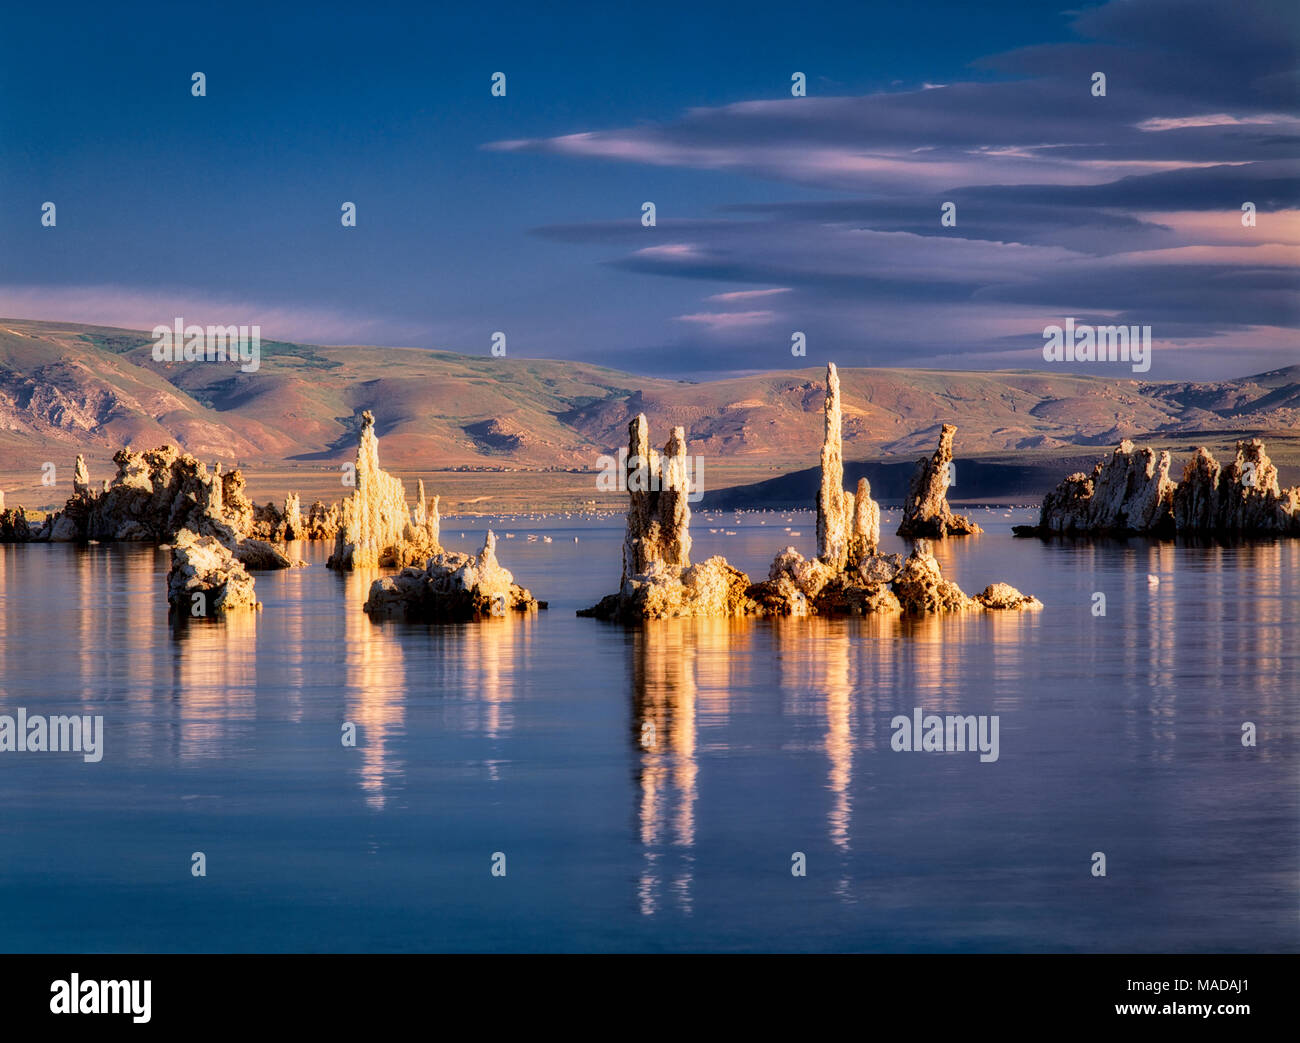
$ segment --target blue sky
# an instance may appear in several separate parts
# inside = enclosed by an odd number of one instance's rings
[[[487,354],[492,331],[506,331],[510,355],[584,359],[638,372],[690,377],[791,367],[790,333],[806,332],[809,364],[1042,369],[1042,328],[1065,318],[1150,325],[1156,349],[1149,379],[1229,377],[1300,362],[1296,333],[1298,9],[1294,3],[1124,0],[1068,13],[1054,3],[672,4],[648,11],[617,5],[306,5],[49,6],[4,12],[0,43],[0,315],[148,327],[173,320],[263,325],[264,336],[320,342],[424,346]],[[340,226],[341,202],[357,203],[357,228]],[[807,98],[790,97],[792,72],[807,74]],[[940,205],[957,203],[957,227],[940,227]],[[1091,96],[1092,71],[1107,72],[1107,97]],[[1256,202],[1257,227],[1242,228],[1239,206]],[[207,97],[190,96],[193,71],[207,74]],[[57,227],[40,227],[44,201],[57,204]],[[657,227],[640,225],[643,201],[657,204]],[[507,74],[507,97],[490,96],[493,72]],[[1087,367],[1118,376],[1128,367]]]

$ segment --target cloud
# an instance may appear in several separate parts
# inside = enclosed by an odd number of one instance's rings
[[[725,302],[733,302],[759,298],[791,292],[789,288],[771,288],[743,291],[735,291],[711,295],[705,299],[712,301]]]
[[[742,312],[720,312],[698,313],[677,316],[678,321],[697,323],[707,326],[712,330],[722,332],[768,325],[776,318],[776,312],[765,310],[754,310]]]
[[[1280,114],[1272,114],[1253,116],[1236,116],[1225,113],[1219,113],[1171,118],[1149,118],[1136,124],[1138,130],[1158,132],[1180,129],[1207,127],[1254,125],[1270,126],[1294,132],[1300,126],[1300,119]]]
[[[1167,366],[1181,358],[1224,377],[1240,371],[1232,355],[1278,366],[1296,362],[1295,327],[1299,324],[1295,245],[1300,239],[1300,118],[1295,117],[1300,16],[1295,5],[1252,0],[1231,7],[1202,0],[1116,0],[1070,16],[1078,41],[1006,51],[974,63],[1008,77],[854,96],[754,100],[689,110],[673,121],[495,144],[511,151],[630,162],[773,180],[819,189],[818,199],[724,205],[715,214],[673,219],[649,231],[629,223],[595,222],[538,229],[540,236],[615,250],[606,263],[627,272],[733,286],[706,298],[714,303],[745,302],[782,290],[782,311],[672,315],[696,336],[656,347],[660,359],[713,347],[742,361],[745,330],[778,351],[770,327],[782,320],[858,363],[1006,360],[1041,344],[1041,326],[1072,314],[1162,327]],[[1093,72],[1107,72],[1106,96],[1091,95]],[[941,204],[955,203],[956,226],[941,224]],[[1241,205],[1256,207],[1256,225],[1243,226]],[[666,241],[645,247],[647,232]]]
[[[1073,26],[1091,41],[1026,48],[989,57],[975,64],[1019,77],[1012,80],[924,85],[920,90],[880,92],[862,96],[767,99],[692,109],[673,122],[492,143],[493,148],[738,173],[827,188],[890,193],[973,185],[1098,185],[1123,175],[1189,169],[1197,165],[1296,157],[1300,121],[1292,115],[1297,98],[1296,47],[1279,41],[1300,39],[1300,18],[1282,4],[1252,0],[1213,11],[1197,0],[1119,0],[1075,17]],[[1187,7],[1206,35],[1190,34],[1170,10]],[[1091,96],[1092,74],[1107,71],[1109,88],[1105,97]]]

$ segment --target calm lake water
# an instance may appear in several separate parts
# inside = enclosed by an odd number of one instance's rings
[[[573,615],[617,587],[622,521],[495,521],[501,561],[551,607],[536,617],[445,627],[370,622],[360,608],[373,573],[339,577],[324,569],[325,545],[298,545],[311,568],[256,576],[261,614],[172,631],[164,599],[168,552],[140,546],[0,546],[0,712],[103,714],[106,755],[93,765],[75,754],[0,753],[0,949],[8,951],[834,950],[935,951],[1295,951],[1300,948],[1299,544],[1189,546],[1145,541],[1046,544],[1009,535],[1037,512],[973,511],[987,534],[937,546],[944,572],[971,594],[1000,579],[1043,599],[1045,611],[920,620],[670,621],[630,630]],[[759,577],[781,546],[814,550],[810,514],[696,515],[695,559],[717,552]],[[1000,757],[891,751],[891,717],[925,711],[999,716]],[[476,551],[485,520],[444,520],[445,544]],[[357,747],[340,744],[343,722],[358,725]],[[1257,746],[1242,746],[1242,722],[1257,726]],[[190,874],[195,851],[206,854],[207,877]],[[1093,852],[1106,854],[1106,877],[1092,876]],[[806,856],[807,876],[791,875],[793,853]],[[493,853],[505,853],[506,876],[491,875]],[[1106,615],[1094,616],[1094,592],[1106,595]]]

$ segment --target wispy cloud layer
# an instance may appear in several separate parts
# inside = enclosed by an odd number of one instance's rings
[[[772,330],[805,329],[854,361],[884,363],[960,358],[965,365],[1035,364],[1043,325],[1073,314],[1152,326],[1158,349],[1152,375],[1231,374],[1297,362],[1296,244],[1300,236],[1300,122],[1296,114],[1300,12],[1293,4],[1255,0],[1233,5],[1190,0],[1118,0],[1073,16],[1077,43],[1027,48],[983,59],[979,65],[1009,77],[862,96],[758,100],[691,110],[672,122],[494,143],[497,150],[685,168],[780,181],[822,190],[815,201],[733,206],[720,217],[661,215],[657,228],[595,222],[540,229],[545,237],[614,249],[610,263],[628,271],[741,286],[704,299],[737,308],[728,321],[718,309],[679,317],[704,340],[681,340],[673,347],[682,361],[712,346],[717,369],[754,354],[737,332],[772,337],[773,351],[789,341]],[[756,313],[749,298],[786,288]],[[955,224],[940,223],[944,203],[955,204]],[[1096,71],[1107,75],[1104,97],[1092,91]],[[1245,203],[1254,204],[1255,225],[1242,223]]]

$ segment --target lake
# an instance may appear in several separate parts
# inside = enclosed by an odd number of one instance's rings
[[[338,576],[325,569],[326,544],[297,544],[310,568],[256,575],[260,614],[171,628],[164,594],[169,552],[133,544],[0,546],[0,713],[103,715],[104,758],[91,764],[75,753],[0,753],[0,950],[41,951],[1295,951],[1300,948],[1300,765],[1297,730],[1300,545],[1293,541],[1195,545],[1142,540],[1047,543],[1010,537],[1036,510],[974,509],[985,535],[935,544],[945,575],[971,594],[1000,579],[1042,599],[1044,611],[939,618],[665,621],[627,629],[574,615],[617,587],[622,519],[443,519],[444,544],[473,552],[492,523],[501,562],[550,606],[536,616],[441,627],[372,621],[360,610],[373,573]],[[695,515],[695,561],[719,552],[758,579],[781,547],[815,548],[810,512]],[[971,752],[895,752],[891,721],[920,707],[925,713],[997,716],[998,759]],[[356,726],[355,748],[340,742],[346,721]],[[206,876],[192,875],[193,853],[204,853]]]

